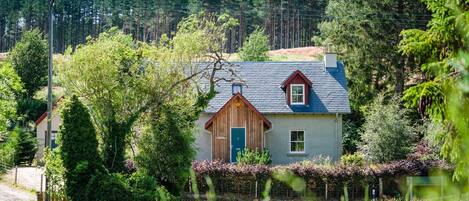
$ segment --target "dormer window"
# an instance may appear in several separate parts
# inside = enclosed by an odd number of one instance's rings
[[[291,84],[290,87],[291,95],[290,99],[291,101],[291,105],[304,105],[305,103],[305,85],[303,84]]]
[[[282,88],[285,92],[286,101],[288,105],[292,106],[293,105],[303,105],[305,106],[310,105],[309,99],[310,91],[312,88],[312,82],[299,70],[295,70],[282,84]]]
[[[233,95],[238,94],[236,93],[242,94],[242,84],[240,83],[233,83],[232,86],[232,93]]]

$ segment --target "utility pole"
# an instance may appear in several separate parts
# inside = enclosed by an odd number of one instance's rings
[[[51,141],[52,118],[52,87],[53,81],[52,83],[53,75],[53,8],[54,0],[49,0],[49,5],[48,9],[49,15],[49,26],[48,41],[49,51],[48,72],[48,86],[47,107],[47,129],[46,140],[45,145],[46,143],[46,149],[50,147]],[[48,192],[49,188],[48,183],[48,179],[46,175],[45,182],[45,195],[46,201],[49,201],[50,199]]]

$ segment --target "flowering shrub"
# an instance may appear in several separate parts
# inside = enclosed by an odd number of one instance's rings
[[[263,192],[266,181],[271,178],[273,174],[282,170],[287,170],[304,179],[308,190],[318,196],[324,196],[327,183],[327,189],[329,197],[340,197],[344,186],[348,186],[352,193],[351,197],[363,195],[364,185],[377,186],[378,178],[382,178],[386,186],[384,194],[391,194],[399,192],[397,185],[400,180],[407,176],[416,176],[420,175],[425,176],[433,169],[437,169],[445,171],[451,171],[452,167],[440,161],[401,160],[386,164],[358,166],[356,165],[334,165],[328,166],[297,163],[285,166],[245,165],[241,166],[225,163],[218,161],[199,161],[193,162],[192,167],[196,175],[198,188],[201,192],[205,192],[208,188],[205,181],[205,177],[210,177],[214,185],[216,194],[221,194],[227,192],[233,193],[246,194],[254,196],[256,184],[257,186],[257,192]],[[277,196],[300,196],[284,184],[274,179],[270,191],[273,197]]]
[[[238,164],[243,165],[267,165],[271,163],[271,157],[269,152],[266,148],[262,151],[247,149],[247,148],[242,151],[238,153],[236,159],[237,157]]]

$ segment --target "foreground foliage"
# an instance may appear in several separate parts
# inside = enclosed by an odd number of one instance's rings
[[[423,118],[429,118],[438,130],[434,130],[431,143],[437,146],[441,146],[441,155],[456,165],[454,179],[463,180],[469,178],[469,152],[467,148],[469,144],[469,103],[468,64],[469,58],[467,50],[468,46],[468,25],[469,5],[468,1],[444,0],[423,0],[427,7],[432,13],[432,17],[427,29],[410,29],[402,32],[403,39],[399,45],[400,52],[404,55],[414,58],[418,63],[424,78],[417,85],[406,90],[404,98],[407,107],[417,109]]]

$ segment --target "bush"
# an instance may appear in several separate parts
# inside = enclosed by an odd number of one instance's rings
[[[193,121],[186,119],[188,114],[176,108],[188,108],[186,107],[174,107],[170,106],[160,111],[154,111],[150,120],[150,125],[144,129],[138,143],[139,153],[135,159],[137,163],[138,168],[144,170],[147,174],[155,177],[160,185],[165,186],[168,191],[175,195],[179,195],[186,182],[188,181],[190,168],[195,152],[192,147],[194,139],[192,135]]]
[[[177,200],[163,187],[158,185],[155,177],[150,176],[142,172],[137,171],[128,178],[124,175],[119,173],[114,173],[110,174],[104,173],[98,173],[91,178],[90,182],[85,189],[86,200],[93,201],[166,201]]]
[[[77,96],[72,96],[71,99],[65,102],[61,111],[62,123],[60,128],[61,150],[61,155],[66,172],[66,188],[67,196],[71,201],[78,200],[84,200],[84,188],[80,188],[86,186],[94,173],[101,169],[102,163],[98,151],[98,144],[94,127],[92,124],[87,108],[78,100]]]
[[[265,35],[264,30],[258,28],[251,33],[244,43],[242,48],[239,51],[239,55],[242,61],[265,61],[269,60],[267,53],[270,49],[269,44],[269,39],[267,35]]]
[[[83,200],[96,201],[133,201],[131,190],[130,192],[130,187],[126,179],[122,174],[116,173],[112,174],[102,173],[98,173],[91,177],[89,182],[84,189],[86,198]]]
[[[141,171],[137,171],[130,176],[129,183],[132,190],[133,199],[136,200],[143,201],[166,200],[176,200],[176,198],[169,193],[163,186],[159,186],[156,181],[155,177],[147,175]]]
[[[392,99],[389,103],[385,104],[383,96],[381,95],[370,105],[368,113],[365,117],[365,122],[362,128],[363,130],[362,137],[363,141],[360,147],[361,152],[364,153],[366,158],[373,162],[379,162],[377,163],[387,162],[395,160],[405,159],[407,155],[413,151],[416,135],[410,121],[406,115],[404,109],[400,108],[399,103],[397,99]]]
[[[263,150],[265,151],[251,150],[247,148],[238,153],[236,158],[239,165],[267,165],[271,163],[271,157],[269,151],[266,149]]]
[[[347,154],[342,156],[340,161],[341,165],[346,166],[363,166],[365,163],[364,157],[363,155],[359,153],[354,153],[356,154]]]

